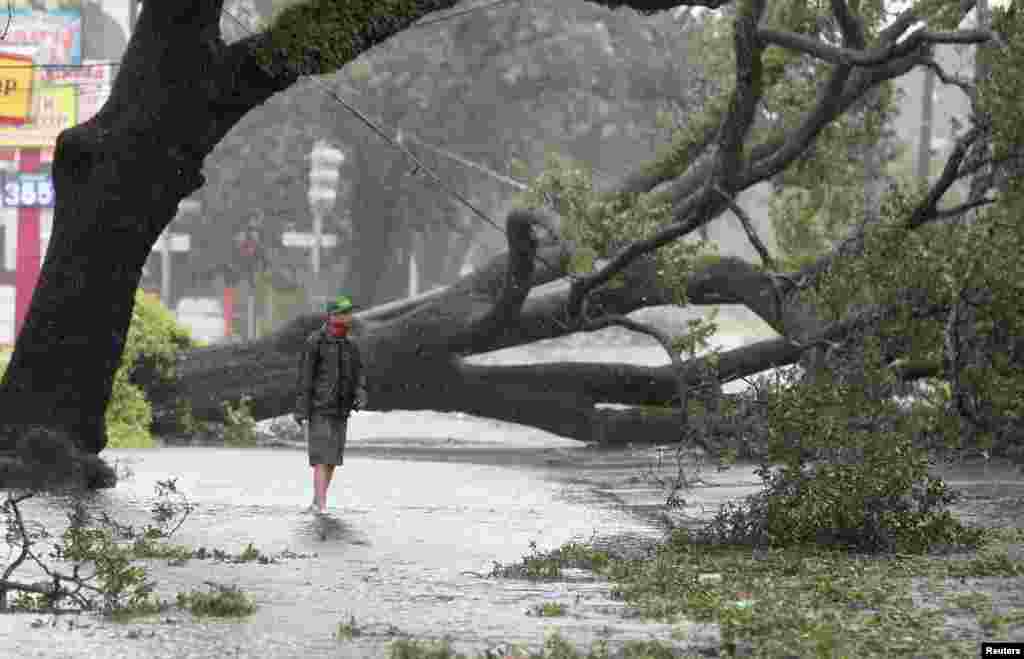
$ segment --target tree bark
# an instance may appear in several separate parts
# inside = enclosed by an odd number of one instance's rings
[[[301,75],[320,73],[329,67],[312,44],[299,58],[283,49],[273,31],[226,45],[220,35],[221,0],[187,0],[171,3],[147,2],[143,6],[107,103],[91,120],[62,132],[58,137],[53,170],[56,199],[52,237],[27,316],[0,389],[0,453],[15,454],[26,429],[41,426],[52,429],[85,453],[96,454],[106,446],[104,415],[110,397],[114,373],[119,366],[142,269],[156,239],[174,217],[179,201],[203,185],[202,160],[245,113],[296,82]],[[431,12],[455,6],[455,0],[418,0],[400,3],[405,15],[392,15],[398,5],[387,2],[348,3],[348,9],[368,19],[350,28],[348,58],[353,58]]]

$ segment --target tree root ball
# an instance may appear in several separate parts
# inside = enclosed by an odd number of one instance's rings
[[[23,489],[52,492],[73,490],[110,488],[116,485],[117,479],[115,470],[96,455],[80,451],[67,433],[56,429],[33,425],[5,428],[1,432],[15,435],[16,452],[0,455],[0,489]]]

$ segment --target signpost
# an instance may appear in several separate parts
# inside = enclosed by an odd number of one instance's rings
[[[312,233],[288,232],[282,233],[282,244],[287,247],[297,247],[313,249],[316,245],[316,235]],[[337,234],[321,234],[320,247],[329,248],[334,248],[337,244]]]
[[[236,235],[235,239],[238,246],[239,258],[237,262],[242,266],[243,278],[246,283],[247,295],[247,338],[253,341],[256,337],[255,310],[256,274],[266,267],[266,258],[263,248],[262,232],[260,228],[260,221],[251,221],[248,228]]]
[[[282,244],[286,247],[295,247],[313,250],[318,245],[317,236],[313,233],[291,232],[284,232],[282,235]],[[332,248],[337,245],[338,239],[337,234],[320,234],[319,248]],[[311,290],[316,284],[316,280],[317,276],[315,272],[311,275]],[[315,306],[319,300],[313,299],[312,302]],[[318,256],[315,264],[318,264]]]
[[[0,208],[18,208],[41,207],[50,208],[54,207],[54,190],[51,176],[47,174],[18,172],[20,173],[0,173]]]
[[[161,299],[167,308],[172,308],[171,303],[171,252],[186,252],[190,250],[190,234],[166,233],[160,236],[152,248],[161,252]]]
[[[320,250],[323,245],[322,223],[323,217],[333,206],[337,195],[336,188],[339,177],[339,168],[345,159],[345,154],[340,150],[333,147],[325,140],[318,140],[314,145],[311,155],[310,187],[308,197],[313,217],[313,241],[311,253],[312,285],[311,297],[315,309],[322,301],[321,286],[319,279],[320,263]]]

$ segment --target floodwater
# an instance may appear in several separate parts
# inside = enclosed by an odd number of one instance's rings
[[[495,561],[505,564],[522,559],[534,540],[539,550],[552,549],[567,541],[622,534],[656,541],[662,531],[641,509],[657,499],[656,489],[607,487],[621,470],[635,473],[644,456],[630,452],[600,453],[562,446],[519,447],[525,458],[518,462],[509,451],[495,465],[463,444],[408,456],[374,457],[374,451],[402,452],[371,440],[355,440],[332,484],[328,516],[321,518],[302,511],[311,502],[312,486],[305,452],[295,449],[162,448],[147,450],[108,450],[104,457],[130,473],[115,488],[96,493],[89,505],[95,512],[106,511],[122,523],[146,523],[157,481],[172,478],[197,508],[173,537],[173,542],[239,554],[249,542],[266,555],[287,551],[310,556],[266,565],[193,560],[177,567],[160,560],[146,561],[162,598],[173,601],[176,591],[206,590],[205,582],[239,586],[254,598],[258,611],[240,621],[200,621],[178,610],[147,621],[119,624],[88,616],[0,615],[0,654],[21,657],[323,657],[384,656],[386,642],[404,636],[450,640],[456,649],[476,654],[503,642],[519,642],[539,651],[547,631],[557,629],[583,651],[602,638],[613,648],[627,640],[657,638],[670,643],[672,626],[623,617],[623,604],[610,598],[609,584],[581,571],[569,571],[569,579],[554,582],[485,578]],[[66,525],[59,500],[41,497],[22,503],[24,515],[60,532]],[[569,614],[558,618],[527,615],[528,610],[547,601],[565,604]],[[353,616],[363,634],[345,642],[333,637],[338,625]],[[693,633],[716,636],[699,625]],[[36,578],[30,570],[15,576]]]

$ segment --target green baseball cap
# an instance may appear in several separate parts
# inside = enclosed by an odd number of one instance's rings
[[[348,296],[344,295],[341,295],[336,298],[327,302],[325,306],[325,313],[329,314],[346,313],[353,311],[356,307]]]

